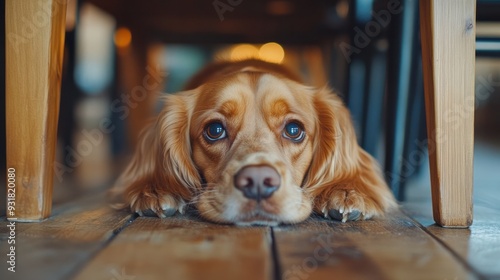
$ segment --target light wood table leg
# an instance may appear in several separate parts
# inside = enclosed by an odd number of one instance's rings
[[[15,209],[12,213],[8,208],[7,217],[19,221],[39,221],[49,217],[51,209],[53,183],[55,148],[56,144],[62,64],[64,41],[66,5],[66,0],[21,1],[16,0],[6,0],[6,122],[7,144],[7,167],[15,170]]]
[[[429,150],[434,221],[440,225],[446,227],[469,227],[472,223],[473,154],[474,91],[475,69],[475,20],[476,0],[422,0],[420,2],[422,47]]]

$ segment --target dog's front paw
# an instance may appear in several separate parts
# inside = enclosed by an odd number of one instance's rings
[[[383,212],[374,200],[353,189],[338,189],[332,191],[328,196],[324,198],[325,200],[322,204],[321,211],[325,217],[337,220],[344,222],[349,221],[364,220],[372,218],[374,216],[381,215]]]
[[[130,208],[133,212],[137,213],[141,216],[157,216],[161,218],[168,217],[174,215],[178,210],[182,215],[184,212],[185,202],[180,198],[176,199],[176,198],[169,194],[163,193],[159,193],[156,191],[148,191],[141,190],[134,192],[130,192],[128,195],[128,199]]]

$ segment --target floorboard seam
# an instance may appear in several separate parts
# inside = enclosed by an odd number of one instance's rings
[[[110,237],[104,242],[99,247],[94,253],[90,254],[89,258],[85,261],[78,265],[73,271],[68,274],[68,277],[63,278],[66,279],[71,279],[75,278],[78,274],[80,272],[85,268],[87,264],[91,261],[103,250],[126,228],[132,224],[139,216],[136,212],[130,216],[130,217],[126,222],[117,228],[113,230],[113,231]]]
[[[281,265],[279,260],[279,256],[277,248],[277,243],[274,232],[274,228],[270,227],[271,238],[271,242],[272,258],[274,266],[273,267],[274,275],[274,280],[280,280],[282,279],[281,274],[282,276]]]
[[[401,209],[401,212],[405,215],[411,220],[412,220],[415,225],[422,230],[433,239],[446,249],[454,258],[471,272],[480,280],[487,280],[488,278],[473,267],[457,253],[450,247],[438,237],[436,236],[426,228],[426,227],[421,224],[404,210],[405,209]]]

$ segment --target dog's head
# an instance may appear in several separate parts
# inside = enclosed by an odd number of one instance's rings
[[[311,213],[314,197],[327,185],[358,172],[360,154],[348,112],[338,97],[327,88],[318,90],[279,75],[256,71],[239,71],[210,81],[194,89],[164,97],[165,106],[157,120],[143,135],[141,147],[127,170],[118,182],[132,190],[129,186],[150,190],[153,196],[157,194],[169,194],[178,199],[194,204],[202,216],[212,221],[241,224],[261,224],[292,223],[304,220]]]

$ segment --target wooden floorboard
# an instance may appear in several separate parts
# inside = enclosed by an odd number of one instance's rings
[[[467,269],[454,254],[449,251],[425,231],[415,222],[399,211],[395,211],[385,219],[350,223],[342,223],[324,220],[320,217],[312,218],[304,223],[297,225],[276,227],[272,229],[277,263],[273,263],[272,250],[269,228],[262,227],[252,228],[236,228],[231,226],[215,225],[184,216],[177,216],[169,219],[139,218],[122,232],[79,273],[77,279],[108,279],[112,277],[137,277],[134,279],[273,279],[273,269],[279,269],[278,278],[287,279],[366,279],[477,279],[477,275]]]
[[[8,264],[2,260],[0,274],[0,279],[66,279],[103,247],[113,236],[115,231],[127,223],[132,217],[129,213],[116,211],[110,208],[104,200],[102,194],[87,196],[70,203],[63,204],[55,208],[51,217],[40,223],[15,223],[16,273],[7,270]],[[1,258],[4,260],[10,246],[7,241],[10,232],[7,226],[8,222],[3,217],[0,223],[0,252],[5,256]]]
[[[421,228],[419,224],[415,222],[399,211],[395,211],[386,218],[377,220],[347,223],[333,222],[325,222],[322,218],[311,219],[299,225],[277,228],[274,233],[283,279],[328,279],[332,277],[340,279],[477,279],[476,275],[470,271],[450,252]]]
[[[164,219],[145,217],[137,218],[131,225],[126,228],[77,275],[76,279],[125,279],[212,279],[216,280],[231,279],[245,280],[268,279],[273,279],[273,274],[270,229],[265,227],[237,228],[233,226],[217,225],[184,216],[177,216]]]
[[[432,220],[432,214],[430,210],[430,203],[405,203],[405,210],[418,220],[426,229],[430,234],[453,252],[466,263],[475,271],[486,279],[500,279],[500,221],[498,217],[500,216],[500,210],[493,207],[479,204],[474,208],[474,221],[471,227],[467,229],[455,229],[443,228],[435,224]]]
[[[500,279],[500,221],[497,220],[488,222],[482,221],[475,222],[477,225],[465,230],[447,229],[434,225],[427,227],[428,231],[461,257],[467,263],[475,270],[488,279]]]

